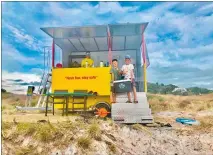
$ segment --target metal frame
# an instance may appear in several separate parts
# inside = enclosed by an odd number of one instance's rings
[[[75,46],[69,38],[68,40],[71,44],[76,50],[77,51],[79,51]]]
[[[98,50],[99,51],[100,51],[99,47],[95,38],[93,38]]]
[[[53,38],[52,49],[52,66],[53,68],[55,64],[54,59],[55,61],[55,45],[54,40]]]
[[[82,42],[81,43],[80,38],[78,38],[79,41],[81,45],[85,51],[88,51],[84,46]]]
[[[83,38],[81,39],[90,38],[106,38],[109,36],[95,36],[93,37],[66,37],[62,38],[54,37],[54,39],[76,39]],[[134,35],[114,35],[111,37],[127,37],[136,36],[140,37],[141,35],[142,34],[138,34]],[[51,35],[50,37],[52,37]]]

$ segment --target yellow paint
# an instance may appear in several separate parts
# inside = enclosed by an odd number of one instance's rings
[[[146,64],[145,62],[143,66],[144,78],[144,92],[147,92],[147,83],[146,70]]]
[[[95,92],[99,93],[97,97],[89,97],[87,101],[87,108],[97,103],[98,102],[105,102],[110,103],[110,82],[111,80],[110,67],[102,67],[100,68],[54,68],[52,71],[52,93],[56,90],[68,90],[68,92],[74,92],[74,90],[86,90]],[[69,108],[73,107],[72,106],[72,98],[70,98],[69,101]],[[83,105],[75,105],[75,108],[83,108]],[[62,108],[62,105],[56,105],[56,108]]]

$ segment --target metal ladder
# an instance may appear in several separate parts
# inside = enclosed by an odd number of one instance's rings
[[[42,93],[39,93],[40,96],[38,101],[36,107],[39,107],[41,104],[42,102],[42,107],[44,107],[46,100],[46,95],[44,95],[44,93],[45,89],[47,94],[50,90],[52,83],[50,79],[52,76],[52,74],[51,73],[47,73],[45,77],[43,74],[43,77],[41,81],[41,84],[40,85],[44,84],[43,85],[41,89],[39,88],[38,92],[42,91],[40,92]]]

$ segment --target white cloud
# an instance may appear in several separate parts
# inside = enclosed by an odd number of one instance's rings
[[[13,80],[17,80],[18,79],[25,83],[40,82],[40,78],[41,78],[40,76],[35,74],[31,74],[16,72],[12,72],[2,71],[2,87],[5,88],[8,92],[12,92],[18,94],[26,94],[27,88],[27,86],[23,86],[13,82],[15,81]],[[37,90],[37,87],[36,88]]]
[[[40,41],[39,41],[34,37],[26,33],[23,29],[19,29],[14,26],[11,25],[5,22],[4,21],[3,27],[4,27],[11,31],[14,36],[13,36],[16,41],[20,43],[25,44],[29,49],[37,51],[42,51],[42,49],[43,43]]]
[[[10,79],[15,80],[19,79],[23,80],[23,81],[28,83],[33,82],[40,82],[40,76],[35,74],[31,74],[29,72],[29,74],[27,73],[13,72],[2,71],[2,80],[8,80]]]
[[[197,86],[198,85],[199,86],[200,85],[204,85],[208,86],[211,85],[211,82],[199,81],[201,82],[194,82],[193,84]]]
[[[201,12],[206,11],[213,11],[213,3],[209,3],[211,4],[205,5],[198,9],[200,10],[197,11],[203,11]]]
[[[213,56],[213,43],[211,44],[209,44],[205,46],[205,45],[196,46],[196,44],[194,48],[182,48],[175,50],[173,50],[179,54],[179,55],[183,55],[188,56],[186,55],[190,56],[199,54],[199,55],[212,54]]]
[[[98,14],[103,14],[111,12],[114,13],[126,13],[130,11],[135,11],[139,8],[137,6],[129,7],[123,7],[117,2],[99,2],[99,4],[94,7],[94,8],[98,10],[96,10]]]
[[[54,19],[50,21],[44,23],[43,26],[50,26],[48,25],[55,26],[70,26],[93,25],[97,25],[108,24],[110,23],[121,16],[125,15],[127,13],[132,12],[138,9],[139,8],[138,6],[128,7],[123,7],[117,2],[101,2],[95,6],[90,5],[92,4],[86,3],[79,3],[69,2],[71,3],[66,2],[65,4],[72,7],[68,8],[63,6],[59,3],[55,2],[50,2],[52,3],[48,3],[48,7],[44,9],[44,13],[50,15],[54,17]],[[116,14],[111,18],[102,18],[101,16],[106,13],[111,13]]]
[[[64,8],[60,5],[60,3],[55,2],[51,2],[47,4],[49,4],[49,10],[45,10],[48,12],[53,13],[53,15],[58,17],[68,19],[69,16],[73,16],[77,15],[82,12],[82,10],[77,8],[68,9]]]

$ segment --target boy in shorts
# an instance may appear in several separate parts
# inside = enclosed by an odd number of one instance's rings
[[[112,62],[111,75],[112,73],[112,82],[118,80],[120,80],[121,76],[120,78],[121,72],[118,67],[118,60],[117,59],[113,59]],[[114,92],[114,88],[112,85],[111,90],[112,92],[111,97],[111,101],[112,103],[116,103],[116,93]]]
[[[134,72],[134,67],[132,63],[131,65],[131,59],[130,55],[126,55],[125,58],[125,64],[123,65],[121,70],[123,75],[124,75],[124,79],[127,79],[125,80],[130,79],[131,81],[132,86],[134,97],[134,103],[138,103],[136,90],[136,86]],[[128,97],[128,101],[125,103],[132,103],[131,98],[131,92],[129,92],[127,93]]]

